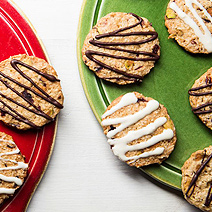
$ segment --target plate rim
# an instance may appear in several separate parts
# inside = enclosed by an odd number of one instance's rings
[[[54,130],[54,134],[52,138],[52,141],[49,153],[47,159],[46,163],[40,176],[34,188],[31,193],[27,202],[25,206],[24,212],[26,212],[28,208],[29,204],[32,199],[35,192],[43,177],[47,169],[52,155],[56,140],[56,137],[58,125],[58,120],[59,116],[57,115],[55,122]],[[14,1],[15,0],[7,0],[10,5],[15,8],[15,9],[26,22],[29,26],[37,39],[39,44],[40,44],[41,48],[48,63],[51,65],[50,59],[48,55],[47,51],[44,45],[35,28],[29,19],[23,11]]]
[[[80,76],[80,78],[83,88],[85,94],[88,102],[91,108],[93,113],[94,113],[95,117],[99,123],[100,125],[101,121],[98,117],[98,114],[96,110],[95,111],[95,106],[91,100],[90,97],[89,93],[86,87],[86,84],[84,80],[83,73],[82,69],[80,68],[81,58],[81,53],[80,38],[80,34],[82,22],[82,15],[84,11],[86,4],[87,0],[83,0],[83,2],[81,8],[78,22],[77,35],[77,58],[78,68]]]

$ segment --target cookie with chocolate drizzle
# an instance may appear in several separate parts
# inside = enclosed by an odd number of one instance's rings
[[[6,199],[13,195],[18,188],[23,184],[24,180],[27,175],[28,165],[25,161],[24,157],[10,135],[8,135],[2,132],[0,132],[0,204]]]
[[[212,146],[209,146],[203,150],[199,150],[193,153],[192,154],[189,159],[185,162],[181,170],[182,170],[182,181],[181,188],[182,186],[182,191],[186,200],[191,204],[199,208],[203,211],[207,211],[212,212],[212,157]]]
[[[174,125],[168,114],[166,108],[157,101],[149,97],[146,97],[141,94],[136,92],[132,92],[119,97],[112,102],[108,107],[106,111],[102,116],[102,125],[104,132],[108,139],[108,141],[114,154],[119,157],[119,159],[131,166],[140,167],[156,163],[160,164],[163,160],[167,159],[173,150],[177,139]]]
[[[8,58],[10,59],[5,60],[0,63],[0,120],[6,124],[10,126],[14,127],[18,129],[24,130],[32,128],[38,129],[49,122],[54,120],[56,116],[63,107],[63,96],[61,88],[60,81],[57,77],[56,72],[53,67],[48,64],[45,60],[33,56],[23,55],[18,55]]]
[[[189,91],[190,98],[189,98],[193,113],[197,115],[201,120],[208,128],[212,129],[212,83],[212,68],[210,68],[207,72],[202,75],[199,79],[197,79],[192,87]]]
[[[99,20],[86,37],[82,50],[82,58],[85,64],[101,79],[122,85],[129,84],[137,82],[141,82],[144,76],[149,73],[160,56],[160,50],[158,36],[152,25],[146,18],[142,18],[132,13],[127,13],[115,12],[107,15]]]

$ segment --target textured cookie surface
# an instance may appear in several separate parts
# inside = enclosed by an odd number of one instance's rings
[[[24,157],[21,153],[17,146],[14,142],[11,136],[8,135],[4,133],[0,132],[0,204],[6,199],[13,195],[18,188],[22,185],[27,174],[28,164],[25,163],[25,161]]]
[[[149,73],[154,66],[155,61],[159,59],[160,50],[158,36],[151,24],[147,19],[139,17],[134,14],[117,12],[115,13],[111,13],[100,19],[86,37],[82,50],[82,57],[84,62],[98,77],[111,82],[123,85],[141,81],[144,76]]]
[[[170,34],[169,38],[173,38],[177,41],[179,45],[183,47],[188,51],[194,53],[212,53],[212,34],[211,36],[212,30],[212,1],[206,0],[171,0],[168,5],[166,12],[165,20],[165,24],[168,29],[169,34]]]
[[[190,102],[192,109],[193,112],[198,115],[198,116],[201,120],[208,128],[212,129],[212,83],[212,68],[210,68],[207,72],[202,75],[199,79],[197,79],[192,87],[189,91],[190,97]]]
[[[204,211],[212,211],[212,206],[211,202],[212,198],[212,189],[211,191],[212,185],[212,159],[211,161],[212,155],[212,146],[208,147],[203,150],[199,150],[193,153],[189,159],[185,162],[182,168],[182,191],[186,200],[191,204],[194,205]]]
[[[54,69],[47,62],[42,59],[33,56],[21,55],[17,55],[5,60],[0,63],[0,112],[1,110],[0,119],[6,124],[19,129],[25,130],[31,128],[38,128],[53,120],[63,106],[63,96],[59,80],[57,79],[57,75]]]
[[[173,150],[176,142],[176,134],[174,125],[167,112],[166,108],[155,100],[149,97],[145,97],[141,94],[136,92],[128,93],[115,99],[107,109],[102,118],[102,124],[105,135],[108,137],[108,141],[114,154],[131,166],[140,167],[155,163],[160,163],[167,158]]]

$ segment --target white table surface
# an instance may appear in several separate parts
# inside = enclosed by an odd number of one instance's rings
[[[65,106],[60,115],[57,135],[54,150],[48,168],[31,201],[28,208],[27,212],[51,212],[55,211],[80,212],[135,212],[139,211],[146,212],[192,212],[199,211],[185,201],[180,193],[149,179],[140,171],[126,165],[117,159],[112,153],[101,128],[91,110],[84,93],[81,83],[78,70],[76,52],[76,37],[78,21],[82,0],[13,0],[22,9],[36,29],[45,46],[52,64],[56,69],[61,80],[63,90],[65,98]]]

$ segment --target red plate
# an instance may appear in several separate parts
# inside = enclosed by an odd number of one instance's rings
[[[29,164],[29,168],[28,175],[25,182],[19,190],[15,194],[13,198],[9,198],[0,208],[0,211],[9,212],[20,212],[25,211],[32,196],[45,170],[51,155],[53,148],[54,144],[54,140],[56,132],[56,127],[57,121],[47,124],[41,131],[32,130],[21,132],[5,126],[4,124],[0,123],[0,130],[11,135],[16,143]],[[29,55],[33,55],[43,59],[47,60],[47,57],[41,43],[33,30],[30,26],[29,23],[21,12],[17,10],[16,6],[11,1],[7,0],[0,0],[0,61],[6,59],[10,56],[24,53]]]

